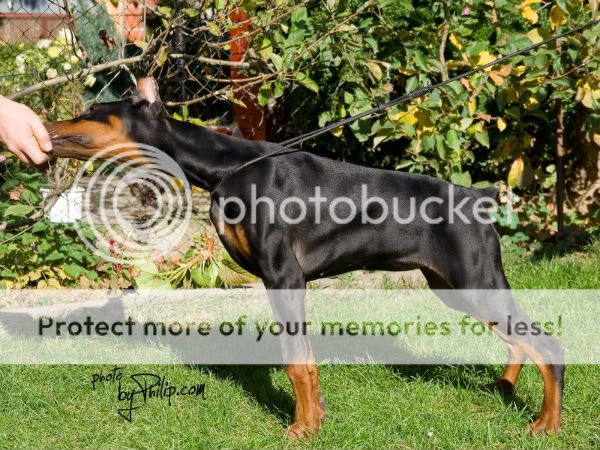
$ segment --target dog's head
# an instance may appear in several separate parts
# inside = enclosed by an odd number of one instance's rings
[[[137,81],[137,88],[133,96],[125,100],[109,103],[101,103],[92,105],[76,119],[46,123],[46,127],[50,135],[53,146],[52,154],[56,157],[66,157],[86,160],[98,153],[110,147],[119,146],[119,152],[126,150],[136,150],[138,142],[144,142],[143,138],[156,130],[156,121],[160,120],[162,105],[156,81],[152,78],[142,78]]]

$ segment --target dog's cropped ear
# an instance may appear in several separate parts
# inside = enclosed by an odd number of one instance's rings
[[[160,98],[158,84],[156,80],[152,77],[143,78],[137,79],[137,88],[132,98],[133,98],[134,102],[144,101],[148,102],[149,106],[154,114],[159,115],[162,109],[162,102]]]

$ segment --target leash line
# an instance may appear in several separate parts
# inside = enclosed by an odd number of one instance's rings
[[[508,54],[495,60],[464,72],[454,76],[444,81],[431,85],[415,89],[409,93],[378,105],[373,108],[349,117],[340,120],[302,135],[284,141],[279,144],[284,147],[282,150],[266,154],[251,160],[243,164],[227,175],[225,179],[230,177],[246,167],[267,158],[302,151],[300,148],[290,148],[334,129],[373,114],[380,114],[389,108],[398,105],[427,94],[434,90],[504,62],[516,56],[522,55],[545,45],[594,25],[600,23],[600,18],[597,18],[559,34],[553,36],[540,42]]]

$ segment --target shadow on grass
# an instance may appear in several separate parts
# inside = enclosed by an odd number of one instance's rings
[[[556,235],[544,241],[538,243],[531,256],[531,261],[534,262],[542,260],[549,260],[558,257],[567,256],[571,254],[589,251],[593,247],[599,248],[600,235],[587,233],[580,229],[572,227],[568,227],[564,237],[558,238]]]
[[[465,389],[471,391],[478,391],[489,394],[498,394],[506,405],[511,405],[526,414],[532,419],[536,416],[536,412],[525,402],[519,397],[513,391],[498,387],[495,382],[501,373],[493,366],[482,365],[390,365],[386,367],[395,374],[400,376],[408,381],[423,381],[449,385],[450,387]],[[495,380],[492,382],[483,382],[475,384],[473,380],[474,375],[484,380]]]
[[[394,374],[404,379],[408,382],[420,381],[444,384],[459,389],[464,389],[492,395],[499,395],[505,404],[513,406],[531,419],[536,416],[536,412],[525,402],[511,391],[497,389],[494,382],[490,383],[489,380],[496,380],[500,372],[492,366],[480,365],[387,365],[387,369]],[[280,366],[244,366],[189,366],[196,370],[205,370],[218,378],[232,382],[241,387],[247,396],[258,403],[265,411],[274,416],[285,426],[293,421],[295,401],[293,397],[286,392],[274,386],[271,379],[272,368],[280,369]],[[475,384],[473,377],[479,377],[483,382]],[[326,398],[328,393],[324,392]]]
[[[230,366],[209,366],[191,367],[197,370],[204,370],[217,377],[234,383],[242,389],[246,395],[255,401],[267,412],[273,415],[284,425],[291,423],[294,415],[295,401],[293,397],[283,390],[275,387],[272,382],[271,373],[273,368],[278,368],[281,366],[270,366],[262,365],[254,366],[242,365],[238,366],[232,365]]]

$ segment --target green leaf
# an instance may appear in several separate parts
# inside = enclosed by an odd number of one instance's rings
[[[414,52],[413,57],[416,64],[419,68],[425,71],[427,71],[428,70],[427,61],[425,57],[421,51],[418,50]]]
[[[491,147],[490,146],[489,135],[487,129],[485,129],[475,134],[475,137],[479,143],[487,148]]]
[[[136,286],[140,289],[173,289],[169,281],[158,275],[147,272],[143,272],[134,279]]]
[[[73,279],[77,279],[83,274],[87,272],[88,271],[84,268],[78,265],[74,264],[63,264],[63,269],[66,275]]]
[[[215,36],[221,36],[222,34],[222,32],[220,28],[215,22],[207,21],[205,23],[208,28],[209,32]]]
[[[437,134],[435,138],[436,142],[436,148],[438,155],[440,159],[444,159],[446,155],[445,142],[443,136]]]
[[[258,98],[258,102],[260,106],[264,106],[268,104],[269,99],[271,98],[273,94],[271,84],[266,84],[260,87]]]
[[[273,48],[272,43],[265,35],[257,40],[257,44],[256,47],[260,54],[263,60],[268,61],[273,53]]]
[[[168,55],[168,50],[164,48],[166,47],[161,47],[157,56],[156,57],[156,63],[159,67],[163,65],[167,61]]]
[[[45,257],[45,261],[49,261],[48,262],[52,261],[56,261],[61,260],[65,258],[65,255],[57,250],[53,250]]]
[[[451,129],[447,133],[446,137],[446,141],[448,145],[452,150],[456,151],[460,150],[461,143],[457,132],[456,131]]]
[[[199,11],[197,9],[193,8],[186,8],[185,10],[184,8],[184,13],[189,17],[191,18],[196,17],[199,13]]]
[[[332,121],[332,112],[330,111],[324,111],[319,115],[318,122],[318,127],[322,127],[329,122]]]
[[[271,53],[270,55],[270,59],[274,66],[278,71],[282,69],[283,65],[283,60],[281,56],[275,53]]]
[[[31,231],[32,233],[36,233],[45,231],[48,229],[48,225],[47,222],[43,221],[38,221],[40,222],[37,222],[32,226]]]
[[[219,278],[226,284],[230,286],[238,286],[250,283],[256,281],[255,277],[244,269],[240,267],[237,263],[232,260],[224,258],[218,272]]]
[[[471,187],[472,181],[471,176],[469,172],[463,172],[461,173],[454,173],[451,175],[451,179],[452,183],[463,186],[467,187]]]
[[[158,6],[158,12],[162,15],[168,18],[172,17],[173,10],[172,9],[172,8],[164,6],[160,6],[159,8]]]
[[[316,93],[320,92],[319,91],[319,88],[316,82],[309,77],[303,72],[297,72],[295,75],[295,79],[302,85],[308,89]]]
[[[398,164],[397,164],[395,168],[398,170],[399,169],[401,169],[409,167],[413,165],[414,163],[413,161],[409,160],[403,160]]]
[[[211,287],[211,277],[209,273],[199,266],[195,268],[190,271],[190,275],[193,281],[199,286],[208,288]]]
[[[148,42],[141,40],[136,40],[134,43],[134,45],[143,50],[145,50],[148,46]]]
[[[307,23],[306,24],[308,17],[307,9],[306,7],[302,7],[297,9],[292,13],[291,18],[292,25],[299,28],[302,28],[306,27]]]
[[[19,276],[19,274],[13,271],[12,271],[5,269],[1,269],[0,272],[0,278],[15,278]]]
[[[300,44],[304,42],[305,38],[305,31],[303,30],[295,30],[291,32],[290,33],[286,41],[285,45],[287,48],[291,48],[299,46]],[[293,55],[293,52],[289,52],[286,54],[290,55]]]
[[[428,151],[434,148],[436,143],[435,140],[434,136],[430,135],[426,135],[422,138],[422,142],[423,150]]]
[[[139,289],[171,289],[172,287],[168,280],[167,280],[160,274],[156,265],[152,262],[146,262],[136,266],[140,271],[139,275],[134,278],[135,284]]]
[[[351,92],[345,91],[343,95],[345,104],[350,105],[354,102],[354,96]]]
[[[407,80],[405,90],[406,88],[406,93],[409,93],[413,91],[417,88],[418,81],[417,77],[411,77]]]
[[[20,218],[25,217],[32,212],[35,208],[30,205],[16,204],[17,205],[12,205],[7,208],[4,213],[4,217],[18,217]]]
[[[371,62],[367,62],[367,66],[377,81],[381,80],[383,76],[383,73],[381,68],[379,64],[375,62],[369,61]]]
[[[277,98],[282,96],[284,94],[284,90],[285,86],[284,85],[281,81],[277,80],[273,82],[273,97]]]

